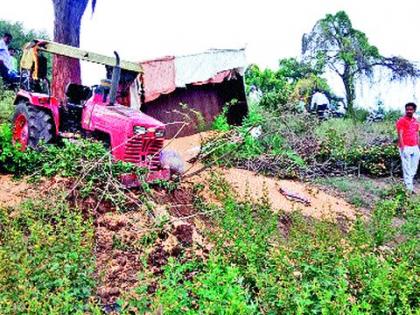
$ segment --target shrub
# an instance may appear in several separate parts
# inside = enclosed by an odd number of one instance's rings
[[[178,262],[171,258],[165,267],[163,275],[156,292],[152,298],[144,289],[136,291],[142,294],[141,298],[129,302],[131,307],[136,307],[138,311],[144,312],[148,311],[161,309],[162,313],[179,314],[235,314],[251,314],[256,312],[256,307],[251,303],[249,294],[243,286],[243,279],[241,278],[239,269],[233,265],[228,265],[221,256],[211,256],[206,262],[194,261],[183,263]],[[149,305],[143,305],[146,303],[140,299],[149,300]]]
[[[355,123],[351,120],[333,119],[322,123],[317,127],[316,133],[321,142],[321,147],[317,158],[322,161],[331,160],[341,164],[348,168],[352,168],[360,173],[377,176],[381,176],[388,175],[394,172],[399,163],[399,153],[396,147],[394,126],[387,122],[383,122],[375,124]]]
[[[365,122],[367,118],[369,115],[369,111],[365,109],[361,108],[355,108],[354,111],[354,119],[359,122]]]
[[[41,201],[27,202],[16,209],[0,208],[0,236],[1,240],[0,253],[0,307],[2,314],[71,314],[86,311],[88,307],[88,298],[92,296],[95,283],[93,275],[94,269],[94,258],[92,254],[94,239],[93,226],[91,220],[86,220],[77,209],[70,209],[65,202],[53,199],[49,201]]]
[[[15,93],[12,91],[8,91],[4,90],[2,82],[0,80],[0,124],[4,123],[11,119],[12,114],[14,109],[13,104]]]
[[[384,120],[387,121],[394,123],[404,114],[400,111],[402,110],[388,110],[390,111],[386,111],[384,116]]]

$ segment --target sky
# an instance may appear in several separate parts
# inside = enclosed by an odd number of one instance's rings
[[[420,62],[420,42],[418,33],[420,29],[420,0],[293,0],[289,1],[273,0],[250,1],[246,0],[157,0],[149,1],[127,0],[97,0],[96,10],[93,15],[89,6],[82,21],[81,48],[109,55],[116,49],[123,59],[135,61],[145,60],[167,55],[177,55],[198,52],[213,48],[246,48],[248,62],[257,64],[261,67],[276,67],[280,58],[300,56],[302,34],[310,32],[314,24],[328,13],[335,13],[340,10],[345,10],[356,28],[366,33],[371,43],[377,46],[382,55],[389,56],[394,55]],[[54,18],[52,0],[1,0],[0,19],[22,22],[26,28],[44,30],[52,37]],[[372,85],[365,82],[359,85],[357,104],[366,107],[371,107],[377,102],[378,98],[382,99],[387,107],[398,107],[409,101],[417,101],[420,96],[420,83],[389,84],[376,82]],[[85,84],[94,84],[102,75],[102,69],[91,65],[82,65],[82,77]],[[336,94],[343,94],[342,84],[334,77],[328,75],[328,79]]]

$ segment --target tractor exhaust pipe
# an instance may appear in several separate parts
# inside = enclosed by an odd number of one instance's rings
[[[116,57],[116,64],[113,68],[112,76],[111,81],[110,98],[109,105],[113,105],[115,104],[118,87],[120,78],[121,71],[120,64],[120,58],[117,52],[115,50],[114,53]]]

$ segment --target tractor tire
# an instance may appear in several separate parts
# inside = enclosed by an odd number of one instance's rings
[[[23,152],[28,146],[34,149],[38,148],[41,142],[46,143],[52,142],[54,138],[54,133],[53,129],[54,125],[51,115],[45,111],[41,109],[24,102],[21,102],[17,104],[13,118],[13,143],[19,143]]]

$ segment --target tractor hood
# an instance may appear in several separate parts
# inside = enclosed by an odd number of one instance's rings
[[[108,106],[107,105],[106,110],[114,114],[117,114],[123,117],[128,120],[132,120],[133,124],[146,126],[159,127],[164,127],[163,123],[137,110],[129,108],[125,106],[119,105],[115,105],[113,106]]]

